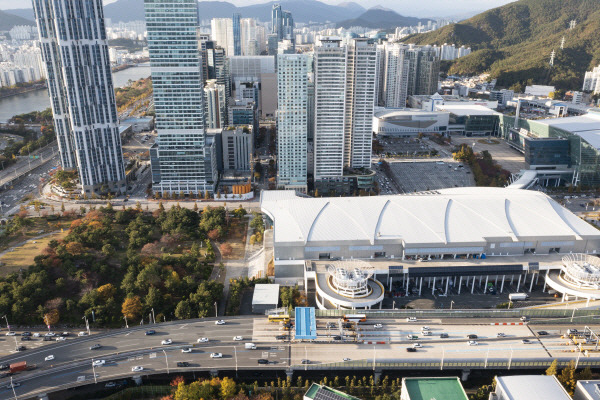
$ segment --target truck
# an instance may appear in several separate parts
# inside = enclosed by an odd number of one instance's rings
[[[9,371],[11,374],[22,371],[35,369],[36,367],[35,365],[29,364],[28,365],[26,361],[20,361],[22,362],[11,363],[9,367]]]
[[[256,346],[254,343],[245,343],[245,349],[248,350],[256,350],[257,347]]]
[[[512,293],[510,294],[509,295],[509,300],[512,301],[516,301],[525,300],[529,298],[529,295],[525,293]]]

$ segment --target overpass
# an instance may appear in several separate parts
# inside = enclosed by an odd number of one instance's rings
[[[317,315],[317,339],[306,341],[275,340],[284,332],[278,324],[268,322],[264,316],[227,318],[225,325],[215,325],[213,318],[170,322],[112,331],[84,337],[70,338],[62,342],[23,342],[29,349],[22,352],[11,351],[13,339],[5,336],[0,347],[0,352],[10,353],[0,359],[1,364],[25,361],[38,367],[12,375],[13,381],[21,384],[15,390],[19,398],[33,398],[64,389],[127,378],[198,371],[215,374],[221,371],[240,371],[285,372],[290,376],[328,370],[373,372],[376,376],[385,370],[449,370],[466,372],[475,369],[545,369],[556,358],[562,366],[574,359],[578,367],[600,367],[600,353],[582,352],[572,339],[562,338],[567,328],[576,327],[583,331],[583,320],[594,322],[592,329],[600,329],[598,311],[564,310],[521,310],[509,317],[487,311],[488,316],[478,318],[468,310],[443,311],[450,317],[443,317],[444,312],[432,309],[432,313],[413,313],[419,316],[417,322],[406,322],[405,312],[368,313],[368,321],[351,330],[339,326],[327,328],[328,322],[336,324],[338,320],[333,314],[327,318]],[[0,398],[12,397],[12,390],[6,388],[11,377],[2,377],[0,381]],[[525,312],[532,313],[532,324],[524,323],[513,316]],[[477,335],[478,345],[468,345],[467,335]],[[256,343],[257,350],[245,349],[244,343]],[[423,335],[421,326],[428,326],[432,335]],[[416,352],[407,352],[416,342],[421,345]],[[103,366],[92,366],[93,360],[105,360]],[[162,346],[161,341],[169,337],[174,343]],[[200,337],[207,337],[210,342],[196,343]],[[210,353],[221,353],[223,358],[211,358]],[[146,329],[155,329],[155,335],[145,335]],[[142,371],[132,372],[134,365],[143,367]],[[96,350],[89,349],[94,343],[103,346]],[[418,335],[418,340],[408,340],[408,335]],[[269,364],[258,364],[258,359],[267,359]],[[178,367],[177,362],[188,362],[186,367]],[[53,361],[44,361],[49,354],[54,356]],[[374,323],[383,323],[383,328],[375,328]],[[235,336],[242,336],[242,341],[233,340]],[[181,352],[188,347],[192,348],[191,352]],[[439,337],[443,332],[448,338]]]

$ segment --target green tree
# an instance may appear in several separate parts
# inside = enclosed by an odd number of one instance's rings
[[[187,300],[181,300],[177,305],[175,311],[175,316],[179,319],[189,319],[193,318],[193,309],[189,301]]]

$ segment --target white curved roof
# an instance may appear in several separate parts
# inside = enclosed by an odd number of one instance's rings
[[[389,241],[394,242],[402,241],[406,245],[442,245],[466,243],[475,244],[496,240],[503,241],[600,239],[600,232],[541,192],[502,188],[469,187],[445,189],[421,194],[360,197],[307,198],[295,196],[292,191],[262,191],[260,208],[274,220],[274,240],[278,243],[294,243],[360,241],[368,241],[372,244]]]

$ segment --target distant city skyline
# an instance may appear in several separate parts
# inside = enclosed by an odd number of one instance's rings
[[[458,0],[451,2],[444,0],[428,0],[417,2],[410,0],[355,0],[354,2],[368,9],[377,6],[385,7],[393,10],[402,15],[420,17],[451,17],[466,14],[474,14],[509,3],[515,0]],[[7,10],[21,8],[31,8],[31,2],[16,2],[13,0],[0,0],[0,9]],[[244,6],[265,3],[269,1],[245,0],[226,0],[237,6]],[[345,2],[340,0],[318,0],[333,5]],[[103,0],[105,6],[118,0]]]

